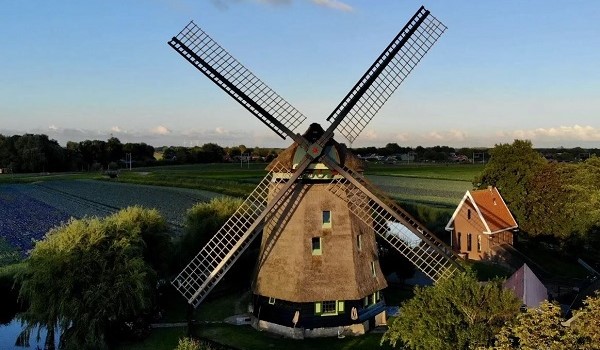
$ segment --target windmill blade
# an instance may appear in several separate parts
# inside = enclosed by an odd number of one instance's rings
[[[175,287],[187,300],[189,304],[197,307],[259,234],[261,227],[266,216],[277,211],[279,203],[284,202],[291,192],[292,186],[300,173],[291,175],[290,179],[273,198],[273,193],[269,198],[269,193],[273,183],[279,181],[282,173],[287,173],[287,169],[277,164],[263,179],[237,210],[172,282]]]
[[[380,193],[376,192],[363,176],[346,167],[342,168],[330,159],[323,159],[324,163],[338,171],[343,177],[337,178],[328,186],[329,190],[347,202],[350,210],[360,219],[368,225],[372,225],[378,234],[392,246],[408,259],[420,270],[434,281],[449,277],[455,272],[463,269],[459,263],[460,259],[450,248],[409,214],[390,199]]]
[[[394,39],[327,119],[331,122],[338,122],[337,130],[351,143],[355,140],[383,105],[447,28],[422,6]]]
[[[276,133],[284,139],[289,136],[295,139],[294,130],[307,118],[265,84],[217,43],[192,21],[176,36],[169,41],[169,45],[173,48],[183,57],[242,105]]]

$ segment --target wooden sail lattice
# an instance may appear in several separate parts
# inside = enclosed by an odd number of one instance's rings
[[[343,118],[336,129],[340,133],[351,143],[355,140],[384,104],[444,32],[448,28],[433,16],[422,6],[420,9],[407,24],[338,106],[326,120],[333,122],[339,118]]]
[[[192,21],[176,36],[169,41],[169,45],[188,61],[246,108],[271,129],[284,139],[304,121],[306,117],[258,78],[249,70],[217,43]]]
[[[266,213],[269,196],[269,191],[275,179],[275,175],[286,171],[285,167],[277,164],[261,181],[243,203],[202,249],[179,274],[172,282],[178,291],[185,297],[189,304],[197,307],[251,243],[259,234],[259,226]]]
[[[430,278],[435,281],[449,277],[460,268],[458,264],[459,259],[449,247],[421,225],[396,204],[392,204],[393,201],[378,193],[377,198],[384,198],[381,204],[374,200],[360,188],[351,183],[346,177],[340,177],[332,181],[328,186],[328,190],[347,202],[349,209],[362,221],[366,224],[373,227],[380,236]],[[363,185],[371,187],[363,176],[348,168],[343,168]],[[415,237],[419,238],[419,243],[415,244]]]

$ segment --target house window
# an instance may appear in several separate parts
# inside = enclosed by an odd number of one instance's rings
[[[269,301],[267,302],[271,305],[274,305],[275,304],[275,300],[277,300],[273,297],[269,297]]]
[[[320,302],[315,302],[315,314],[321,314],[322,312],[322,303]]]
[[[482,235],[478,234],[477,239],[477,251],[480,252],[481,252],[481,245],[482,241],[481,236]]]
[[[331,228],[332,224],[331,223],[331,212],[329,211],[323,211],[322,214],[322,228]]]
[[[467,217],[469,221],[471,218],[471,209],[468,209],[467,212]]]
[[[458,232],[457,241],[457,248],[460,252],[461,249],[461,246],[462,236],[461,232]]]
[[[312,255],[322,255],[321,238],[322,237],[314,237],[311,239]]]
[[[363,305],[365,308],[369,306],[370,300],[370,296],[366,296],[364,299]]]
[[[469,233],[467,235],[467,251],[471,251],[472,249],[472,235],[473,234]]]
[[[359,252],[362,248],[362,234],[358,234],[356,238],[357,242],[357,245]]]
[[[375,261],[372,261],[371,264],[371,270],[373,277],[376,277],[376,274]]]
[[[337,309],[339,313],[343,313],[345,310],[345,304],[343,300],[341,301],[339,301],[337,302],[338,306],[337,304]]]

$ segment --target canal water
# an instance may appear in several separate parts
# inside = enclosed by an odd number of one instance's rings
[[[30,332],[28,342],[29,346],[16,346],[17,340],[23,329],[20,320],[13,319],[9,324],[0,324],[0,350],[24,350],[29,349],[36,350],[40,349],[43,350],[44,348],[47,332],[44,328],[39,333],[39,341],[38,338],[38,331],[36,328]],[[57,330],[55,333],[55,348],[58,349],[59,334]]]

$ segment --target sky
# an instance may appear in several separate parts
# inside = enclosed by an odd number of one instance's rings
[[[296,131],[302,133],[312,121],[327,125],[326,118],[422,4],[449,28],[351,146],[382,146],[393,141],[403,146],[451,146],[490,147],[498,143],[509,143],[516,139],[530,139],[535,147],[600,147],[600,1],[507,0],[503,1],[321,0],[75,0],[47,1],[0,0],[0,134],[44,133],[64,145],[68,141],[117,137],[123,142],[145,142],[152,145],[201,145],[210,141],[225,146],[285,147],[292,141],[281,139],[169,47],[166,42],[192,20],[281,96],[307,116],[307,121]]]

